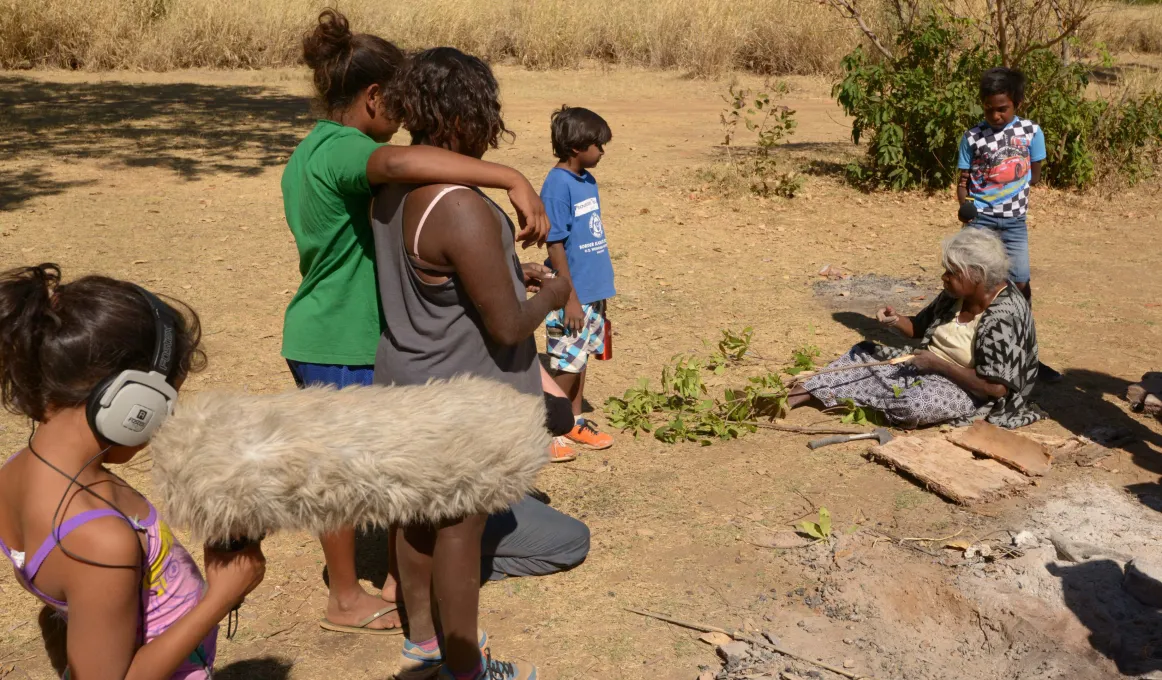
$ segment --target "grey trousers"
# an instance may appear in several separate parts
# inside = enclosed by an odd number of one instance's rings
[[[500,580],[510,576],[540,576],[570,569],[581,563],[587,556],[590,544],[590,531],[584,523],[547,505],[532,497],[526,496],[507,511],[490,515],[487,521],[482,542],[482,580]]]

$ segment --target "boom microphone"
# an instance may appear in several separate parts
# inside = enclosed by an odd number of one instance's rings
[[[196,540],[239,545],[278,531],[308,531],[318,535],[346,526],[382,526],[444,520],[505,510],[532,488],[539,469],[548,462],[549,434],[545,428],[545,404],[541,395],[526,395],[503,383],[467,377],[415,386],[358,386],[341,390],[320,386],[275,395],[205,392],[183,401],[152,440],[154,483],[171,523],[188,528]]]

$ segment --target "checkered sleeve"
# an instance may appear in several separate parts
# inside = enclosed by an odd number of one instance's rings
[[[967,170],[971,169],[973,149],[970,143],[969,138],[971,131],[966,131],[962,136],[958,150],[958,169],[963,170]]]

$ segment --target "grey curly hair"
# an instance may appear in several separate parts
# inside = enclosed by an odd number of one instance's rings
[[[993,232],[984,229],[967,228],[944,240],[942,246],[942,265],[948,272],[964,272],[973,281],[984,284],[988,288],[992,288],[1005,282],[1008,277],[1009,261],[1002,242]]]

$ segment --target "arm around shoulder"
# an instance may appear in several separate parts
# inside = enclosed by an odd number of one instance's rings
[[[367,178],[372,185],[391,183],[408,183],[413,184],[442,183],[466,185],[512,190],[523,186],[529,182],[519,172],[509,167],[474,158],[436,147],[423,145],[405,146],[383,145],[372,154],[367,163]]]

